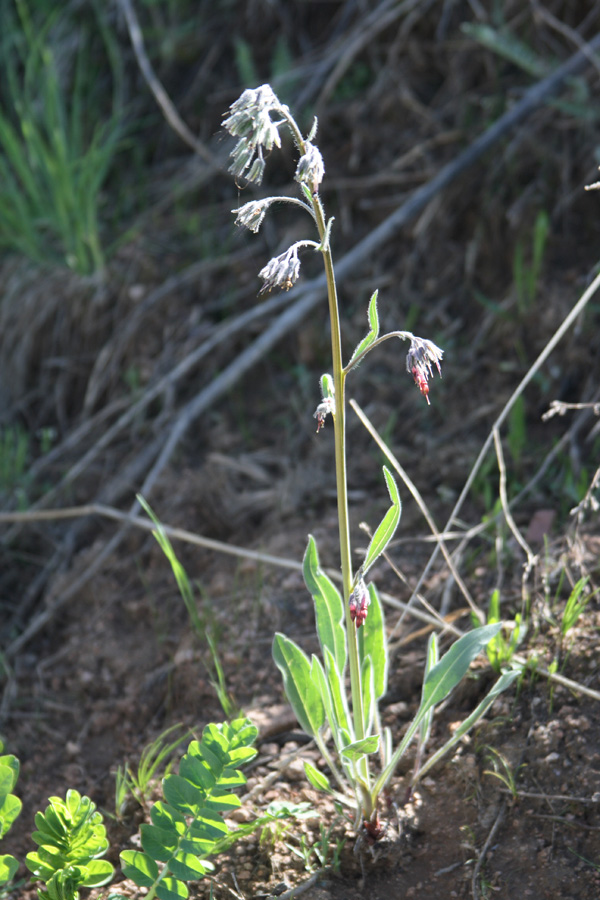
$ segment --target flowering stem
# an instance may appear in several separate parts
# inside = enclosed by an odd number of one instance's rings
[[[328,242],[324,240],[326,235],[326,226],[324,213],[318,194],[313,196],[313,207],[321,241],[327,282],[332,348],[333,375],[335,395],[334,430],[336,479],[339,535],[346,628],[348,644],[353,720],[356,739],[360,740],[365,736],[360,667],[359,663],[357,629],[350,617],[348,601],[351,593],[353,580],[348,507],[345,422],[345,374],[343,369],[339,312],[332,257]],[[368,772],[365,758],[360,766],[362,776],[367,780]]]

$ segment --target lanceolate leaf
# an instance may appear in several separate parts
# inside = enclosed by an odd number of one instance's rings
[[[388,658],[387,653],[387,639],[385,633],[385,625],[382,605],[378,593],[374,584],[369,584],[368,588],[371,602],[369,608],[367,617],[363,626],[357,632],[361,660],[370,655],[373,669],[374,696],[376,700],[380,699],[387,689]]]
[[[282,673],[286,695],[301,727],[309,735],[314,736],[324,723],[324,709],[319,690],[314,684],[311,678],[311,668],[308,659],[304,653],[297,645],[282,634],[276,633],[273,644],[273,659]]]
[[[339,673],[343,673],[345,668],[347,655],[345,634],[343,626],[344,614],[344,608],[342,599],[336,587],[320,568],[316,543],[313,537],[309,536],[308,545],[304,557],[303,570],[306,586],[314,598],[317,629],[323,653],[327,647],[334,656]]]
[[[347,702],[344,682],[339,672],[332,653],[327,648],[324,653],[325,661],[325,668],[329,685],[336,718],[339,728],[348,734],[353,735],[353,730]]]
[[[377,304],[378,291],[375,291],[371,297],[368,309],[368,315],[370,328],[369,332],[357,346],[351,358],[349,365],[351,365],[356,358],[366,351],[377,338],[379,334],[379,322]]]
[[[419,779],[461,739],[476,723],[485,713],[500,693],[507,689],[517,677],[521,674],[519,670],[511,670],[503,674],[496,682],[492,688],[476,708],[460,725],[453,733],[452,737],[423,765],[413,780],[413,784]]]
[[[430,671],[426,677],[423,689],[423,698],[419,713],[422,713],[441,702],[462,679],[466,673],[471,663],[501,628],[501,623],[497,623],[480,627],[464,635],[454,643],[442,658]]]
[[[413,720],[384,770],[378,778],[372,791],[372,796],[377,797],[392,775],[399,761],[409,746],[429,711],[446,697],[465,675],[471,663],[498,631],[501,627],[501,623],[483,626],[468,633],[457,640],[437,664],[433,667],[425,678],[421,704]]]
[[[385,549],[396,531],[400,519],[401,511],[401,502],[396,484],[389,470],[384,466],[383,471],[390,496],[393,504],[389,509],[375,532],[369,545],[363,566],[363,577]]]
[[[365,733],[368,735],[372,727],[374,714],[375,702],[374,692],[373,669],[371,657],[368,655],[362,660],[361,675],[361,681],[364,727]]]

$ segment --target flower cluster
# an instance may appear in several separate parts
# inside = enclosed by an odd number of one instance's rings
[[[300,271],[300,262],[298,256],[298,245],[294,244],[288,250],[276,257],[270,260],[264,268],[259,272],[259,276],[264,282],[261,293],[271,290],[277,287],[282,289],[289,290],[298,279]]]
[[[441,378],[441,363],[443,351],[431,341],[413,336],[406,360],[407,371],[412,375],[421,393],[426,399],[429,405],[429,380],[433,375],[433,364],[436,368]]]
[[[368,609],[371,601],[369,593],[363,578],[359,576],[359,579],[349,598],[349,611],[352,622],[354,622],[357,629],[363,624],[367,617]]]
[[[283,120],[273,121],[271,115],[287,112],[287,108],[282,105],[269,85],[263,85],[259,88],[245,90],[239,99],[231,105],[228,117],[224,120],[223,125],[230,135],[240,138],[231,154],[233,160],[229,170],[235,177],[243,175],[251,182],[261,183],[265,167],[263,148],[269,152],[274,146],[281,147],[279,128]]]

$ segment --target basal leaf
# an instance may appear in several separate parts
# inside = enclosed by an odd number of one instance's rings
[[[466,673],[471,663],[501,628],[501,623],[497,623],[480,627],[464,635],[456,641],[427,675],[423,687],[423,697],[418,716],[442,701],[461,680]]]
[[[366,734],[369,734],[373,723],[375,706],[373,670],[371,657],[368,655],[362,660],[361,671],[361,682],[363,713],[364,729]]]
[[[151,887],[158,877],[159,873],[158,867],[154,860],[144,852],[133,850],[126,850],[120,853],[121,867],[125,877],[131,879],[138,887]]]
[[[312,681],[310,672],[311,668],[308,659],[302,650],[293,642],[278,632],[273,641],[273,655],[275,662],[282,673],[286,695],[301,726],[307,734],[314,736],[324,723],[324,709],[319,691]]]
[[[343,626],[344,614],[344,605],[339,592],[327,575],[320,568],[316,543],[313,537],[309,536],[308,546],[305,553],[303,565],[303,572],[306,585],[314,600],[318,635],[323,652],[328,648],[334,656],[339,673],[344,673],[347,655],[345,631]]]
[[[325,661],[325,669],[332,699],[335,717],[338,724],[338,728],[344,730],[347,734],[352,734],[352,726],[346,697],[345,686],[338,669],[332,653],[326,648],[324,655]]]
[[[370,655],[373,668],[374,695],[377,700],[381,698],[387,689],[388,660],[384,618],[382,604],[374,584],[369,584],[368,589],[371,600],[367,617],[363,625],[357,632],[361,660]]]
[[[396,484],[389,470],[384,466],[383,471],[392,504],[374,534],[369,545],[363,565],[363,577],[378,558],[385,550],[396,530],[401,517],[401,501]]]

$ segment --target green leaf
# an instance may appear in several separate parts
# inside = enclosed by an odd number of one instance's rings
[[[177,849],[179,845],[179,836],[176,831],[168,830],[144,823],[140,826],[141,842],[143,850],[155,860],[165,862],[169,860]]]
[[[169,861],[168,866],[169,871],[178,879],[185,881],[197,880],[203,877],[210,866],[204,863],[196,856],[192,853],[186,852],[179,852],[177,856]]]
[[[324,723],[324,709],[319,691],[312,681],[310,664],[304,652],[293,642],[278,632],[273,641],[273,658],[283,677],[285,692],[300,725],[307,734],[315,736]]]
[[[373,735],[354,742],[346,747],[341,751],[342,755],[355,762],[359,760],[367,754],[371,754],[378,751],[380,738],[379,735]]]
[[[348,365],[352,365],[356,358],[365,352],[377,338],[379,334],[379,322],[377,304],[378,291],[376,290],[373,294],[370,299],[368,310],[368,314],[370,330],[366,336],[358,345],[354,351]]]
[[[506,690],[521,673],[521,670],[512,670],[504,673],[496,682],[492,688],[471,714],[467,717],[453,733],[451,738],[423,765],[412,782],[413,785],[454,746],[476,723],[485,713],[499,694]]]
[[[15,794],[9,794],[5,796],[0,804],[0,837],[4,836],[8,831],[22,810],[22,802]]]
[[[362,569],[363,577],[386,548],[393,536],[399,523],[401,514],[401,501],[396,484],[389,470],[384,466],[383,471],[392,504],[375,532],[369,545]]]
[[[0,855],[0,885],[3,885],[12,880],[18,869],[19,865],[18,861],[13,857],[9,855]]]
[[[344,731],[348,734],[353,734],[353,729],[349,713],[344,682],[338,670],[332,653],[327,648],[324,655],[325,659],[325,669],[329,686],[334,709],[335,717],[338,724],[338,728]],[[343,744],[347,744],[346,739]]]
[[[362,661],[361,670],[361,682],[363,711],[364,731],[368,735],[372,728],[375,711],[375,707],[374,686],[372,661],[370,656],[366,656]]]
[[[196,819],[190,824],[189,833],[190,838],[195,839],[210,839],[215,841],[220,839],[229,833],[229,829],[227,824],[224,820],[217,812],[207,809],[203,809],[198,812]]]
[[[331,792],[331,787],[328,778],[308,761],[304,761],[304,770],[307,778],[310,783],[315,789],[327,792]]]
[[[184,833],[187,827],[185,817],[162,801],[158,800],[153,806],[150,811],[150,816],[154,825],[162,829],[169,831],[173,831],[180,835]]]
[[[176,878],[166,877],[157,885],[156,894],[160,900],[185,900],[190,895],[186,885]]]
[[[166,802],[176,810],[186,815],[191,815],[195,816],[197,811],[203,805],[205,797],[204,792],[201,791],[189,781],[179,775],[173,774],[168,774],[163,780],[163,792]]]
[[[371,583],[368,587],[370,598],[370,604],[367,617],[363,625],[357,632],[361,661],[370,655],[373,667],[374,697],[378,700],[384,695],[387,689],[388,661],[387,639],[385,632],[385,625],[382,605],[375,585]]]
[[[337,746],[338,746],[338,737],[339,725],[334,707],[329,684],[321,662],[314,654],[311,658],[311,676],[313,683],[317,688],[321,697],[328,723]]]
[[[488,643],[499,631],[501,627],[501,623],[482,626],[464,635],[454,643],[441,659],[430,671],[426,677],[423,687],[423,698],[418,714],[422,714],[445,699],[451,691],[462,679],[466,673],[471,663],[481,652]]]
[[[19,760],[12,754],[0,756],[0,795],[5,795],[10,793],[14,788],[18,779],[20,768]]]
[[[344,617],[344,606],[342,598],[338,590],[325,573],[320,568],[316,542],[310,534],[303,562],[303,571],[305,583],[314,600],[316,617],[317,630],[322,650],[329,649],[333,655],[339,672],[343,673],[345,669],[347,656],[346,639],[343,623]]]
[[[158,867],[153,859],[144,852],[132,850],[126,850],[120,853],[121,867],[125,877],[131,879],[138,887],[151,887],[155,882],[158,877],[159,873]]]
[[[81,867],[82,879],[79,883],[82,887],[90,888],[103,886],[111,880],[114,874],[114,869],[110,862],[106,860],[92,860],[85,865]]]

